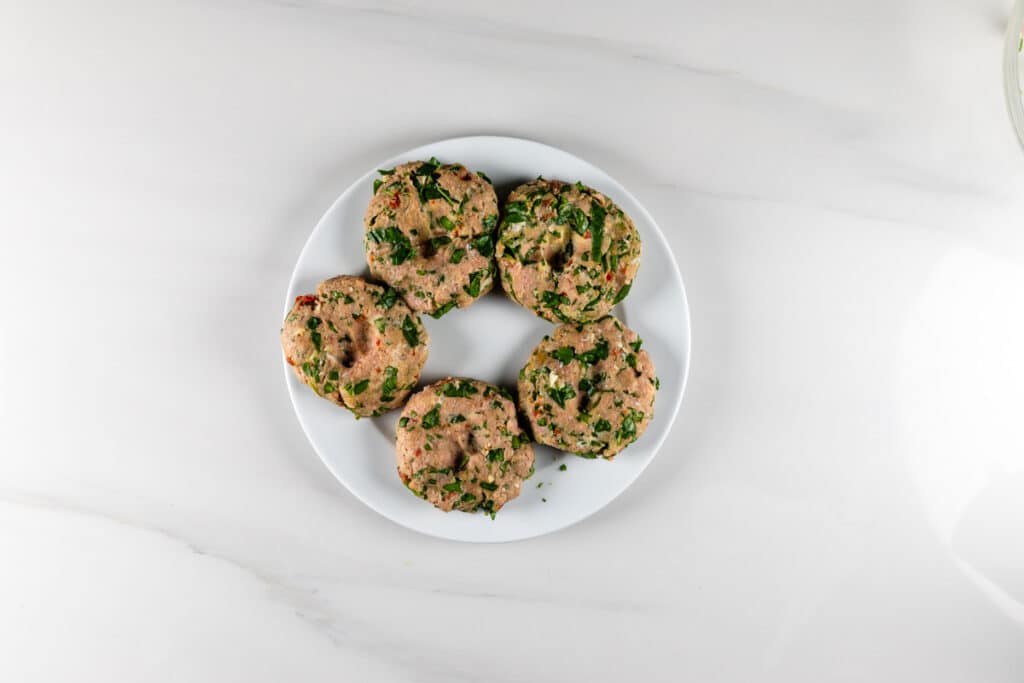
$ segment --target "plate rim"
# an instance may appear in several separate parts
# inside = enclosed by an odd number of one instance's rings
[[[292,370],[282,354],[281,359],[285,382],[292,408],[307,441],[323,465],[344,489],[373,511],[398,527],[434,538],[452,542],[497,544],[518,542],[540,537],[564,530],[586,520],[615,501],[636,482],[658,455],[677,419],[687,388],[692,360],[692,319],[688,297],[678,262],[664,233],[645,205],[613,176],[602,168],[569,151],[537,140],[515,136],[495,135],[467,135],[440,139],[423,143],[381,161],[351,182],[325,210],[311,230],[297,256],[288,281],[281,319],[286,317],[292,306],[291,293],[296,287],[300,264],[325,221],[348,196],[357,190],[365,179],[372,176],[377,168],[384,168],[393,159],[402,158],[424,147],[457,143],[463,144],[475,141],[496,141],[541,146],[571,157],[593,168],[610,180],[614,190],[632,201],[652,227],[661,247],[667,252],[673,276],[682,297],[686,334],[686,352],[683,359],[678,395],[671,407],[667,427],[651,448],[651,455],[613,495],[583,515],[559,525],[538,532],[509,537],[472,539],[457,537],[407,525],[382,511],[375,503],[354,490],[324,456],[311,435],[298,405],[295,394],[296,389],[291,379]]]

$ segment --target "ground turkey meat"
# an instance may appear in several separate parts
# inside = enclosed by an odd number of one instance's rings
[[[627,296],[639,266],[641,243],[633,221],[605,195],[578,182],[572,185],[553,180],[537,179],[513,190],[504,208],[496,250],[503,288],[511,298],[551,322],[584,322],[600,319]]]
[[[656,391],[659,385],[654,366],[638,335],[611,315],[592,323],[559,326],[552,335],[544,337],[520,372],[518,390],[520,408],[528,419],[537,442],[590,458],[601,457],[610,459],[640,437],[652,418]]]
[[[491,182],[482,174],[470,171],[460,164],[442,164],[434,158],[427,162],[414,161],[380,172],[381,177],[374,182],[374,193],[365,215],[367,261],[372,275],[399,290],[412,310],[440,317],[455,307],[464,308],[492,289],[494,278],[494,239],[498,218],[497,196]]]
[[[283,349],[287,360],[299,378],[319,395],[350,410],[358,416],[375,416],[401,406],[417,383],[428,353],[428,336],[418,316],[407,307],[395,290],[352,276],[337,276],[319,284],[316,295],[300,295],[285,320],[281,335]]]
[[[399,476],[411,491],[444,511],[456,509],[468,512],[482,510],[493,515],[506,503],[520,494],[523,481],[533,473],[534,454],[527,435],[520,429],[512,396],[505,390],[477,380],[448,378],[426,387],[410,398],[397,425],[397,463]]]

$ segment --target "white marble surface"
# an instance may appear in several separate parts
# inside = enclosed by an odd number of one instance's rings
[[[1000,89],[1002,29],[1009,3],[994,0],[821,2],[516,2],[21,2],[0,3],[0,297],[0,681],[845,681],[1024,681],[1024,158],[1009,127]],[[436,541],[401,529],[363,507],[330,477],[303,438],[283,388],[276,335],[286,280],[309,229],[339,192],[378,160],[432,139],[472,133],[516,134],[560,146],[605,168],[634,192],[665,228],[681,265],[693,308],[694,354],[688,397],[665,450],[631,490],[595,517],[563,533],[492,548]]]

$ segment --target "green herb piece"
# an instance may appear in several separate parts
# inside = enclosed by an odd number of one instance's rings
[[[642,420],[644,416],[643,413],[630,409],[626,414],[619,429],[616,433],[616,437],[619,442],[636,439],[636,423]]]
[[[487,270],[481,270],[471,273],[470,278],[469,285],[463,287],[464,291],[472,297],[478,297],[480,293],[481,283],[483,276],[487,274]]]
[[[555,401],[561,408],[565,408],[565,402],[570,399],[574,398],[577,395],[575,391],[571,386],[566,385],[559,388],[549,387],[547,389],[547,395]]]
[[[398,292],[390,287],[385,287],[383,292],[377,299],[377,303],[386,310],[390,309],[397,300]]]
[[[561,464],[559,468],[560,471],[566,471],[567,469],[567,465],[565,464]]]
[[[451,263],[456,264],[460,263],[465,254],[465,250],[461,248],[456,248],[451,255],[450,260]]]
[[[631,283],[628,283],[622,287],[615,296],[613,300],[613,305],[617,304],[624,300],[629,293],[631,288]]]
[[[450,397],[467,397],[478,393],[479,390],[469,381],[459,380],[444,383],[441,389],[441,393],[445,396]]]
[[[432,248],[436,251],[443,246],[451,243],[451,238],[446,236],[441,236],[437,237],[430,238],[430,243]]]
[[[384,182],[380,179],[374,179],[373,182],[373,194],[376,194],[379,189],[383,183]]]
[[[442,317],[456,306],[457,302],[453,299],[440,307],[435,311],[429,314],[435,319],[438,319]]]
[[[592,365],[599,361],[607,358],[609,353],[608,343],[606,339],[601,339],[594,348],[578,355],[578,359],[582,362],[588,365]]]
[[[508,202],[505,207],[505,222],[512,224],[526,222],[528,219],[528,209],[525,202],[521,201]]]
[[[375,326],[380,333],[383,334],[386,328],[386,320],[383,318],[378,318],[373,321]]]
[[[538,482],[537,486],[535,487],[538,489],[542,488],[543,484],[543,482]]]
[[[334,370],[333,370],[328,373],[328,379],[334,381],[338,381],[339,379],[339,375],[338,371]]]
[[[368,387],[370,383],[369,379],[364,379],[354,384],[350,382],[345,384],[344,387],[345,391],[353,395],[358,395],[364,392]]]
[[[316,350],[320,351],[322,347],[322,336],[319,331],[313,330],[310,334],[311,340]]]
[[[634,352],[638,352],[641,348],[643,343],[642,339],[638,337],[638,339],[634,342],[630,343],[629,347],[630,346]]]
[[[497,490],[499,484],[488,482],[480,482],[480,486],[484,489],[492,492]]]
[[[462,503],[469,503],[474,501],[476,497],[474,494],[467,492],[461,496],[460,501]]]
[[[607,420],[602,418],[596,421],[591,430],[595,433],[610,431],[612,427],[611,423]]]
[[[394,265],[399,265],[413,257],[415,253],[409,238],[396,227],[391,226],[383,229],[375,229],[367,232],[367,236],[370,241],[377,244],[386,243],[391,245],[390,261]]]
[[[306,327],[311,330],[315,330],[321,323],[321,319],[315,316],[311,316],[307,321]]]
[[[388,175],[392,175],[395,171],[394,167],[391,169],[378,169],[377,172],[381,175],[387,176]]]
[[[398,387],[397,382],[397,368],[393,366],[387,366],[384,371],[384,380],[381,387],[381,401],[386,402],[393,400],[394,394]]]
[[[493,182],[484,172],[480,171],[476,171],[477,175],[493,185]]]
[[[409,421],[409,417],[403,417],[399,419],[398,423],[399,427],[405,429]]]
[[[492,231],[497,226],[498,217],[496,214],[492,214],[485,217],[482,221],[482,225],[485,230]]]
[[[439,168],[441,164],[434,156],[429,161],[424,163],[415,171],[415,175],[420,176],[430,176]]]
[[[575,352],[573,348],[569,346],[565,346],[558,349],[551,353],[550,355],[557,359],[564,365],[570,363],[575,357]]]
[[[461,486],[461,482],[457,480],[456,481],[443,485],[442,488],[447,492],[454,492],[459,493],[462,491]]]
[[[461,414],[454,414],[449,419],[449,423],[454,424],[461,423],[466,421],[466,417]]]
[[[438,223],[447,230],[453,230],[456,226],[452,220],[446,216],[442,216],[438,219]]]
[[[552,291],[546,291],[542,293],[542,302],[545,307],[551,309],[557,309],[559,305],[571,303],[568,296]]]
[[[626,362],[631,368],[635,369],[637,362],[635,354],[631,353],[626,356]]]
[[[475,250],[483,256],[488,257],[493,254],[494,246],[491,235],[489,233],[480,236],[472,240],[471,243]]]
[[[439,425],[440,421],[439,410],[439,406],[435,406],[423,416],[421,424],[424,429],[430,429]]]
[[[420,343],[418,329],[410,316],[406,315],[404,318],[401,328],[403,335],[410,347],[417,347]]]
[[[591,202],[591,215],[590,222],[592,237],[591,258],[596,261],[600,259],[601,255],[604,227],[604,223],[606,211],[596,200]]]
[[[503,387],[497,386],[487,386],[484,391],[484,396],[487,397],[493,394],[497,394],[511,401],[514,400],[512,394],[508,390]]]
[[[498,449],[493,449],[488,452],[487,457],[488,461],[492,463],[498,462],[502,462],[504,459],[504,448],[496,448]]]
[[[325,382],[323,385],[323,393],[328,394],[332,393],[336,390],[336,386],[333,383],[329,382]]]

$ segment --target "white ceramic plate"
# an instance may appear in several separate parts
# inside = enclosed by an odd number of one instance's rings
[[[409,160],[425,160],[435,156],[445,163],[459,162],[492,178],[502,202],[514,186],[540,176],[572,182],[578,180],[610,196],[636,223],[643,245],[640,270],[628,297],[613,313],[642,337],[661,381],[653,419],[643,436],[610,462],[584,459],[536,444],[536,472],[519,497],[506,505],[493,520],[485,514],[443,513],[410,493],[397,477],[394,447],[397,410],[381,417],[356,420],[350,413],[320,398],[299,382],[283,359],[288,390],[303,430],[328,469],[361,501],[389,519],[411,529],[442,538],[475,542],[498,542],[524,539],[555,531],[582,520],[608,504],[638,477],[659,450],[678,412],[688,372],[690,345],[689,311],[680,272],[666,241],[650,214],[622,186],[598,168],[562,150],[527,140],[503,137],[463,137],[415,148],[381,163],[377,168],[390,168]],[[554,326],[507,299],[497,284],[495,290],[467,309],[455,309],[439,320],[422,316],[430,335],[429,356],[421,380],[424,385],[449,375],[471,377],[505,386],[514,392],[519,371],[534,347]],[[290,281],[282,320],[297,295],[314,292],[318,282],[338,274],[368,275],[363,246],[363,215],[371,197],[375,168],[346,190],[320,220],[301,253]]]

